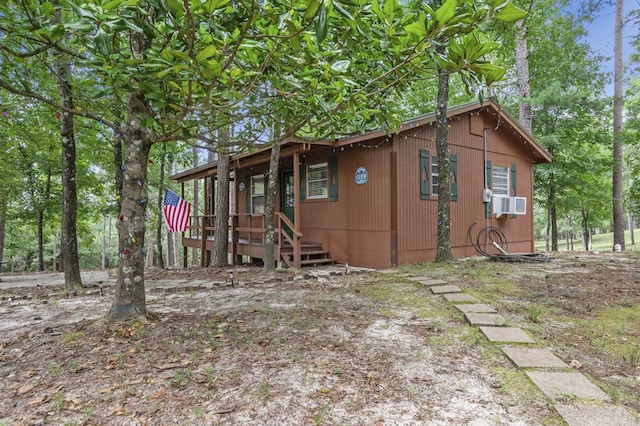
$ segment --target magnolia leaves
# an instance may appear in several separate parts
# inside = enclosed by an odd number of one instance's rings
[[[433,44],[447,47],[440,53],[430,50],[430,58],[436,62],[438,67],[449,72],[460,72],[463,81],[469,88],[473,83],[484,79],[488,86],[503,77],[505,69],[492,64],[485,59],[488,54],[498,48],[499,44],[492,41],[479,30],[480,25],[485,21],[492,19],[507,23],[516,21],[525,17],[526,13],[508,1],[502,1],[490,0],[486,3],[452,0],[446,0],[436,11],[426,4],[422,4],[424,11],[419,15],[417,20],[405,26],[405,32],[416,39],[427,39],[432,40]]]

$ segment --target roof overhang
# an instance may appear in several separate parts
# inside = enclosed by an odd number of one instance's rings
[[[488,114],[496,123],[495,131],[501,128],[509,132],[525,150],[531,154],[533,164],[551,163],[552,155],[529,133],[494,100],[490,98],[482,102],[476,101],[448,109],[447,117],[453,117],[468,113],[481,113]],[[297,138],[289,138],[281,142],[281,159],[294,154],[310,151],[316,148],[338,147],[393,136],[388,130],[378,129],[372,131],[331,141],[324,140],[314,141]],[[251,151],[232,155],[230,161],[230,170],[266,163],[270,161],[272,145],[268,145]],[[181,182],[213,176],[217,175],[217,162],[207,164],[172,175],[170,179]],[[430,124],[436,121],[436,115],[433,113],[408,120],[402,123],[395,132],[397,134],[410,129]]]
[[[530,152],[532,156],[532,160],[534,164],[548,163],[552,162],[552,155],[529,133],[494,100],[491,98],[481,102],[477,101],[451,108],[448,110],[447,117],[453,117],[468,113],[481,112],[488,114],[496,120],[496,130],[505,126],[511,135],[516,137],[526,151]],[[382,129],[377,130],[343,138],[337,141],[335,146],[340,146],[353,144],[379,138],[393,136],[389,132]],[[395,133],[398,134],[406,130],[427,125],[436,121],[436,117],[435,112],[405,121],[398,128]]]

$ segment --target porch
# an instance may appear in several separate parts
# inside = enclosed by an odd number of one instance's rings
[[[304,241],[302,233],[298,231],[288,217],[283,212],[276,212],[274,220],[274,258],[285,266],[298,268],[323,264],[331,264],[335,262],[323,248],[321,242]],[[265,253],[266,231],[266,218],[264,214],[246,214],[230,214],[229,223],[227,252],[233,265],[243,263],[243,257],[248,257],[254,259],[264,259]],[[207,266],[211,261],[213,254],[215,238],[215,215],[197,215],[191,217],[187,229],[182,237],[183,247],[183,266],[188,267],[188,250],[195,248],[201,251],[200,262],[201,266]]]

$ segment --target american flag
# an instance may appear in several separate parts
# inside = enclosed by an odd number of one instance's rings
[[[183,232],[186,230],[191,209],[191,204],[170,190],[167,189],[165,194],[163,212],[164,218],[169,232]]]

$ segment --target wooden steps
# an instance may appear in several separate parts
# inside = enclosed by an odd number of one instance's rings
[[[324,250],[321,243],[315,242],[302,242],[301,247],[301,266],[312,266],[332,264],[336,261],[329,257],[329,252]],[[292,267],[294,265],[293,254],[293,248],[289,246],[283,248],[281,251],[281,257],[288,267]]]

